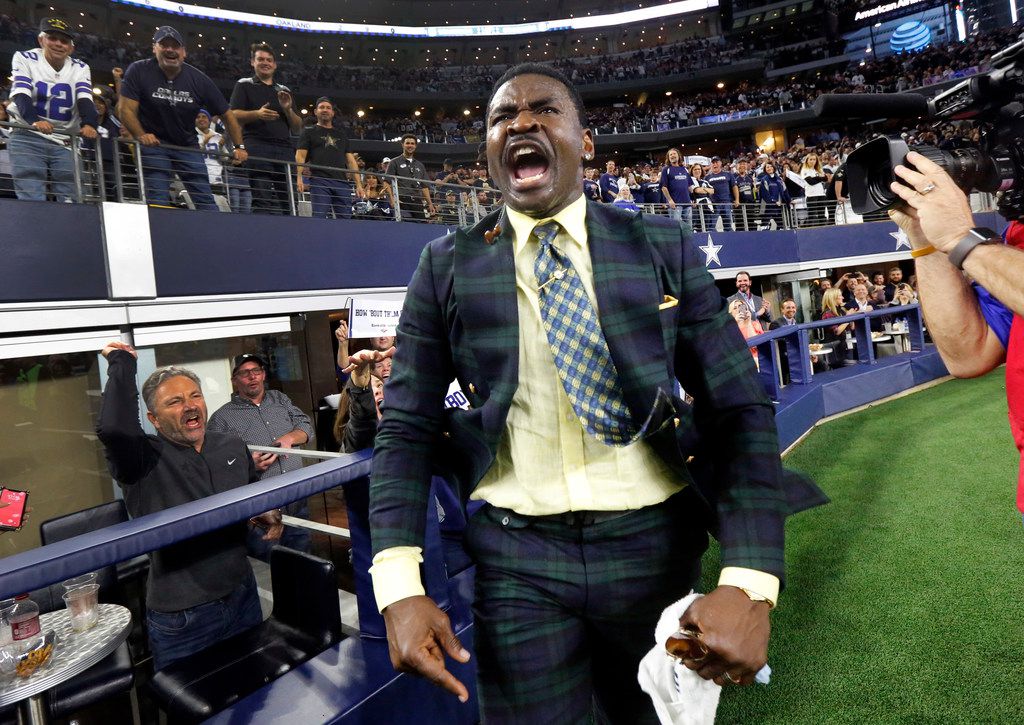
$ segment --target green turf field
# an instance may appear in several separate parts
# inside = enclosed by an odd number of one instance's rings
[[[1024,527],[1015,507],[1017,456],[1008,430],[1002,369],[980,380],[957,380],[821,425],[786,458],[786,465],[810,473],[833,499],[830,505],[795,516],[787,526],[788,586],[774,615],[769,661],[774,671],[772,684],[723,692],[718,723],[945,723],[1024,722]]]

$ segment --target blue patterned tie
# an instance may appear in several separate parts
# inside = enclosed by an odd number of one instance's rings
[[[540,311],[559,377],[575,412],[586,431],[608,445],[623,446],[633,441],[638,435],[622,396],[615,367],[594,309],[583,285],[570,260],[553,243],[560,229],[557,221],[536,226],[533,232],[541,245],[533,268],[538,282]]]

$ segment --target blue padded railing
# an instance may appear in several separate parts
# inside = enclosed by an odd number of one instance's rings
[[[811,331],[840,324],[853,323],[858,363],[870,365],[875,363],[874,346],[870,342],[870,319],[889,317],[903,317],[907,319],[911,352],[921,352],[924,348],[924,327],[920,305],[906,305],[881,309],[774,329],[746,340],[748,347],[757,349],[760,366],[759,375],[766,392],[773,400],[777,400],[783,386],[779,374],[778,357],[780,353],[779,347],[784,347],[789,366],[790,385],[809,384],[812,379],[811,353],[809,349]]]
[[[0,599],[31,591],[225,526],[367,476],[371,467],[372,450],[365,450],[320,463],[159,512],[4,558],[0,567]]]

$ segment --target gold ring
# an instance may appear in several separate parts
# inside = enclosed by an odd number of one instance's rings
[[[919,191],[920,194],[924,195],[929,193],[936,188],[935,184],[929,182],[924,188]]]

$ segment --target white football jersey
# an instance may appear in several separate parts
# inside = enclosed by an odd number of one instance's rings
[[[56,131],[78,131],[81,121],[76,105],[77,100],[83,98],[92,99],[93,94],[90,69],[88,64],[69,56],[60,70],[55,70],[44,57],[42,47],[29,50],[15,52],[12,59],[12,84],[9,96],[12,100],[19,95],[27,95],[35,106],[38,119],[50,121]],[[7,110],[15,122],[24,123],[15,104],[11,103]]]

